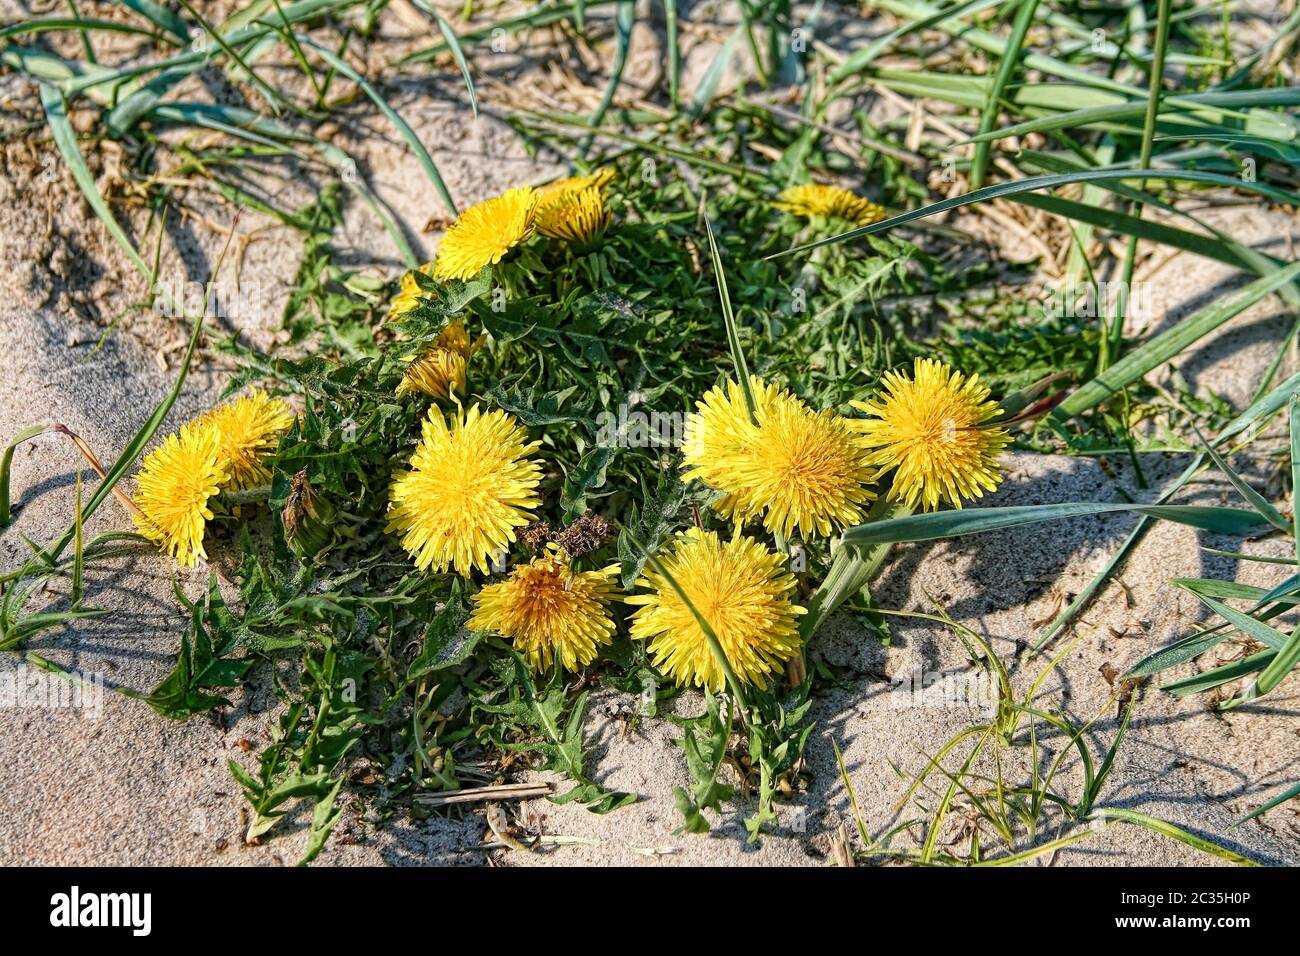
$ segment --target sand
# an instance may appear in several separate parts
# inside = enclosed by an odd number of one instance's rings
[[[753,845],[744,838],[745,801],[718,820],[707,837],[678,834],[672,789],[689,785],[674,726],[664,721],[629,721],[636,699],[607,690],[593,695],[588,731],[596,780],[640,795],[638,803],[606,816],[532,799],[508,811],[565,842],[531,851],[479,849],[486,830],[481,813],[383,820],[352,798],[319,864],[630,864],[821,865],[851,809],[831,744],[839,746],[871,838],[919,812],[897,807],[911,773],[980,714],[965,707],[899,706],[890,681],[913,670],[970,673],[966,655],[950,630],[922,620],[895,618],[888,649],[848,616],[837,616],[819,637],[814,651],[841,679],[816,695],[803,789],[781,804],[782,826]],[[275,714],[263,674],[224,714],[175,723],[110,690],[94,716],[63,708],[0,708],[0,763],[8,769],[0,820],[0,863],[280,865],[295,862],[303,844],[302,819],[290,819],[266,846],[244,846],[245,804],[225,765],[231,758],[250,766]],[[141,295],[143,285],[87,210],[66,173],[39,180],[46,163],[38,148],[10,145],[0,205],[0,437],[37,422],[63,422],[110,459],[172,384],[183,330],[162,316],[133,315],[96,351],[104,326]],[[1225,716],[1210,712],[1201,696],[1178,701],[1148,685],[1100,803],[1162,817],[1263,863],[1300,863],[1300,823],[1294,801],[1236,829],[1230,823],[1296,780],[1294,676],[1262,704]],[[897,549],[874,591],[884,608],[931,613],[940,606],[1014,663],[1014,683],[1023,693],[1045,660],[1025,653],[1064,595],[1076,593],[1122,540],[1133,519],[1111,516]],[[1239,542],[1159,524],[1083,616],[1074,650],[1044,686],[1039,702],[1084,721],[1100,713],[1087,738],[1103,751],[1117,729],[1104,664],[1120,671],[1204,618],[1193,599],[1167,583],[1177,576],[1215,576],[1269,587],[1283,578],[1282,567],[1209,557],[1197,545],[1284,555],[1281,538]],[[29,649],[80,672],[104,674],[110,686],[151,688],[170,668],[183,626],[168,561],[136,554],[95,569],[87,582],[92,604],[113,609],[112,616],[41,635]],[[467,125],[454,84],[411,83],[394,95],[398,107],[432,151],[462,206],[520,181],[538,181],[563,168],[554,156],[528,157],[485,95],[484,118]],[[1291,323],[1276,299],[1262,303],[1173,363],[1196,392],[1243,407]],[[20,448],[14,466],[15,523],[0,534],[0,567],[11,568],[28,553],[24,537],[41,543],[61,533],[70,520],[77,455],[62,436],[44,436]],[[1119,461],[1012,454],[1003,488],[982,506],[1117,499],[1119,487],[1149,498]],[[424,257],[437,240],[425,221],[442,213],[430,183],[372,112],[360,111],[357,125],[380,133],[344,142]],[[297,234],[249,211],[238,227],[253,239],[241,251],[241,277],[266,291],[259,307],[227,328],[263,346],[272,341],[299,256]],[[1246,280],[1229,268],[1178,254],[1147,273],[1155,320],[1168,323]],[[1115,825],[1041,864],[1205,864],[1213,858],[1131,826]],[[205,276],[223,243],[229,212],[213,202],[208,220],[176,222],[163,249],[170,275]],[[1281,212],[1250,206],[1211,212],[1216,227],[1275,255],[1291,258],[1297,224]],[[398,267],[390,241],[365,206],[352,202],[340,240],[350,265],[389,275]],[[205,352],[167,424],[173,426],[216,400],[229,372]],[[1205,479],[1186,491],[1180,502],[1236,503],[1227,484]],[[1284,487],[1269,459],[1236,463],[1276,499]],[[95,532],[126,527],[125,513],[110,499],[91,522]],[[286,195],[305,202],[322,181],[306,173],[285,183]],[[1176,476],[1185,458],[1144,461],[1153,480]],[[32,89],[21,79],[4,77],[0,94],[30,104]],[[203,590],[206,569],[176,573],[189,595]],[[686,693],[673,705],[681,715],[699,713],[700,698]],[[21,657],[0,654],[0,674],[22,672]],[[1078,767],[1068,761],[1062,789],[1077,787]]]

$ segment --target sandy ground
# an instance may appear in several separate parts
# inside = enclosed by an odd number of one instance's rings
[[[603,785],[639,793],[640,802],[605,817],[535,799],[510,811],[571,842],[532,853],[494,851],[490,858],[504,864],[694,863],[804,865],[824,862],[831,833],[852,814],[831,745],[840,747],[868,830],[875,837],[919,811],[897,808],[910,776],[950,737],[980,716],[965,707],[899,706],[890,681],[913,670],[968,673],[966,656],[950,632],[924,621],[896,619],[888,649],[844,616],[828,625],[815,650],[843,679],[817,696],[805,788],[782,806],[782,827],[756,845],[744,842],[743,802],[706,836],[678,835],[672,788],[689,784],[672,724],[627,721],[636,701],[612,692],[598,692],[590,708],[594,774]],[[142,704],[110,692],[92,716],[67,708],[0,709],[0,763],[9,771],[0,814],[0,863],[275,864],[294,862],[304,839],[299,819],[266,846],[243,846],[244,803],[225,765],[230,758],[248,763],[267,735],[273,701],[261,681],[223,717],[164,722]],[[0,207],[0,437],[37,422],[62,421],[110,458],[171,385],[181,336],[176,326],[156,316],[128,315],[120,332],[95,350],[102,329],[142,295],[142,284],[79,200],[71,180],[37,148],[20,142],[7,149]],[[1196,696],[1180,702],[1148,686],[1102,801],[1170,820],[1266,863],[1300,863],[1300,818],[1293,802],[1235,830],[1228,825],[1296,779],[1296,681],[1293,677],[1263,705],[1218,717]],[[882,607],[931,613],[938,604],[1014,662],[1015,683],[1023,692],[1044,662],[1023,652],[1064,597],[1080,589],[1122,539],[1132,521],[1119,516],[898,549],[874,591]],[[1076,648],[1044,686],[1040,700],[1082,721],[1101,713],[1088,739],[1103,752],[1117,726],[1102,665],[1123,669],[1187,631],[1203,617],[1194,600],[1166,583],[1178,576],[1216,576],[1270,586],[1282,579],[1283,568],[1210,557],[1197,544],[1231,549],[1242,545],[1174,526],[1156,526],[1084,617]],[[96,570],[87,584],[94,604],[115,609],[110,617],[40,637],[30,648],[80,672],[105,674],[110,686],[150,688],[169,670],[183,626],[167,561],[139,555]],[[469,204],[518,181],[539,181],[563,168],[554,156],[529,157],[487,102],[482,120],[468,125],[452,85],[411,83],[397,105],[434,154],[459,204]],[[376,820],[365,807],[351,804],[320,863],[481,864],[482,816]],[[1174,364],[1196,391],[1243,407],[1291,322],[1273,299],[1244,314]],[[0,567],[11,568],[27,554],[24,537],[41,543],[62,532],[70,520],[77,457],[64,438],[48,435],[22,447],[13,468],[16,521],[0,535]],[[1017,454],[1009,459],[1007,482],[986,505],[1117,499],[1117,487],[1135,490],[1133,475],[1085,459]],[[262,345],[272,341],[299,256],[296,233],[249,213],[238,228],[251,238],[239,251],[241,276],[267,293],[254,314],[231,318],[227,327]],[[345,145],[424,255],[435,247],[425,222],[442,210],[413,159],[386,131]],[[1156,263],[1148,281],[1156,322],[1170,322],[1244,281],[1227,268],[1182,255]],[[1114,826],[1055,856],[1055,864],[1201,864],[1212,858],[1134,827]],[[214,202],[210,215],[175,222],[164,245],[165,275],[206,276],[225,238],[230,214]],[[1215,212],[1214,224],[1236,238],[1290,259],[1297,226],[1284,215],[1250,206]],[[397,265],[379,222],[359,203],[352,203],[339,242],[353,265],[390,275]],[[198,364],[168,424],[174,426],[215,400],[228,373],[210,355]],[[1236,503],[1224,484],[1206,480],[1189,489],[1183,501]],[[93,519],[93,532],[125,527],[125,514],[110,500]],[[1241,468],[1276,495],[1281,486],[1266,462],[1240,461]],[[286,194],[306,200],[321,182],[306,173],[285,182]],[[30,103],[31,89],[15,78],[0,78],[0,97]],[[1183,459],[1148,460],[1149,477],[1169,479]],[[1284,542],[1267,538],[1241,546],[1265,554],[1285,554]],[[177,576],[187,593],[202,590],[206,570]],[[675,705],[682,714],[698,713],[699,698],[685,694]],[[20,657],[4,655],[0,674],[23,669]]]

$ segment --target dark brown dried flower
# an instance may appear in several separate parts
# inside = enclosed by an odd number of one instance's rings
[[[555,532],[544,522],[539,521],[526,526],[521,533],[520,537],[524,545],[534,552],[541,551],[551,541],[555,539]]]
[[[555,537],[555,541],[571,557],[575,558],[598,550],[606,544],[614,535],[613,527],[606,519],[598,515],[586,514],[576,520]]]

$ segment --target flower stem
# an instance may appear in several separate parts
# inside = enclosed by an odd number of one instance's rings
[[[889,554],[891,543],[880,543],[861,551],[841,546],[836,550],[831,567],[809,603],[808,612],[800,622],[800,633],[806,648],[817,631],[834,610],[847,599],[860,591],[879,573]],[[910,514],[911,509],[882,495],[873,505],[868,516],[868,523]]]
[[[261,485],[240,490],[223,492],[222,499],[226,505],[232,506],[263,501],[269,498],[271,491],[271,485]]]

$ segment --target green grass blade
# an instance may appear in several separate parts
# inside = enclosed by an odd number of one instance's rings
[[[736,28],[718,51],[700,80],[693,95],[688,111],[693,116],[700,116],[712,100],[733,56],[735,48],[744,33],[743,25]]]
[[[1300,513],[1296,510],[1300,505],[1300,488],[1295,484],[1300,478],[1300,395],[1293,394],[1288,405],[1288,411],[1291,463],[1291,474],[1293,482],[1292,504],[1294,525],[1292,531],[1295,542],[1295,556],[1300,562]]]
[[[1245,687],[1241,693],[1231,700],[1223,702],[1218,706],[1220,710],[1230,710],[1267,695],[1281,683],[1300,661],[1300,628],[1297,628],[1285,645],[1274,653],[1257,678]]]
[[[40,95],[53,139],[87,201],[131,262],[142,275],[149,278],[151,271],[112,214],[84,160],[77,143],[75,133],[67,116],[63,95],[56,88],[40,84]]]
[[[1283,87],[1278,89],[1227,93],[1193,93],[1163,100],[1162,107],[1165,111],[1158,118],[1158,126],[1168,122],[1181,122],[1196,125],[1234,119],[1238,122],[1276,124],[1280,121],[1274,114],[1257,111],[1263,106],[1294,106],[1300,103],[1300,89]],[[1092,128],[1097,129],[1113,128],[1115,123],[1127,127],[1146,114],[1146,101],[1108,97],[1109,102],[1049,114],[999,129],[981,133],[955,145],[961,145],[1068,129]],[[1021,91],[1016,101],[1022,108],[1036,106],[1034,88]],[[1059,108],[1059,100],[1054,103],[1049,100],[1042,107]],[[1284,135],[1284,127],[1278,127],[1278,132]]]
[[[1138,166],[1144,168],[1150,167],[1156,123],[1163,87],[1163,75],[1169,28],[1170,0],[1158,0],[1158,21],[1155,52],[1150,72],[1150,78]],[[1135,234],[1129,234],[1121,272],[1121,280],[1113,317],[1104,332],[1108,340],[1101,349],[1098,365],[1099,371],[1105,371],[1112,357],[1120,355],[1130,290],[1137,260],[1138,238]],[[1144,205],[1140,201],[1131,206],[1130,215],[1141,220]],[[1138,189],[1145,189],[1145,182],[1139,182]]]
[[[1179,322],[1173,327],[1136,347],[1104,372],[1075,391],[1051,413],[1051,419],[1060,423],[1099,405],[1185,349],[1211,331],[1300,276],[1300,263],[1293,263],[1253,282]]]
[[[203,30],[220,48],[228,56],[237,64],[251,83],[259,92],[273,111],[277,113],[289,105],[284,97],[263,80],[237,50],[229,43],[218,29],[211,24],[195,9],[191,0],[178,0],[186,10],[198,23]]]
[[[402,139],[412,151],[436,190],[453,216],[458,215],[458,210],[434,162],[412,129],[367,80],[336,54],[305,36],[299,35],[298,40],[304,46],[310,46],[336,70],[355,82],[376,105],[397,130]]]
[[[672,108],[675,112],[679,107],[680,57],[680,48],[677,0],[664,0],[669,99]]]
[[[1300,782],[1298,782],[1276,797],[1270,800],[1255,810],[1233,822],[1230,826],[1235,827],[1258,816],[1288,800],[1300,795]]]
[[[1019,63],[1027,32],[1033,20],[1039,0],[1020,0],[1006,48],[1000,59],[998,70],[990,87],[979,127],[979,133],[986,133],[995,125],[1000,109],[1003,93]],[[977,144],[970,172],[970,187],[977,190],[983,186],[990,153],[990,144],[985,140]]]
[[[577,14],[578,5],[574,3],[559,5],[540,5],[524,14],[463,33],[459,39],[462,46],[476,44],[496,36],[507,36],[525,30],[539,27],[574,18]],[[414,51],[397,61],[397,66],[405,66],[412,63],[431,60],[449,51],[446,42]],[[621,0],[584,0],[584,9],[615,3]]]
[[[705,222],[710,254],[715,276],[729,346],[749,418],[752,424],[757,425],[757,407],[752,387],[748,365],[741,345],[727,286],[722,260],[710,220],[706,217]]]
[[[1167,224],[1140,219],[1127,213],[1046,194],[1026,193],[1012,198],[1014,202],[1039,209],[1068,219],[1169,246],[1261,275],[1269,274],[1275,267],[1288,264],[1283,260],[1268,256],[1225,237],[1204,236]],[[1300,305],[1300,294],[1294,286],[1286,286],[1278,291],[1292,305]]]
[[[19,432],[5,448],[0,456],[0,529],[7,527],[11,519],[11,509],[10,488],[12,461],[17,446],[33,438],[50,430],[51,426],[39,425],[29,427]]]
[[[812,250],[821,246],[842,242],[881,232],[954,209],[994,199],[1008,197],[1074,183],[1121,182],[1128,180],[1157,180],[1198,182],[1255,192],[1285,204],[1300,205],[1300,194],[1293,194],[1259,182],[1245,182],[1235,177],[1195,170],[1141,169],[1104,169],[1026,178],[997,184],[900,214],[876,223],[807,243],[767,256],[771,259]]]
[[[83,503],[83,493],[82,470],[79,466],[76,471],[75,494],[73,574],[72,578],[70,602],[74,609],[79,605],[83,594],[84,562],[84,541],[82,507]]]
[[[1116,504],[1084,502],[970,509],[934,512],[897,518],[856,526],[845,531],[842,540],[846,546],[861,549],[874,544],[933,540],[1022,526],[1060,519],[1122,512],[1131,512],[1224,534],[1240,534],[1266,523],[1257,513],[1240,509],[1201,506]]]
[[[588,124],[593,131],[599,128],[613,100],[621,81],[626,64],[632,34],[635,24],[635,0],[620,0],[615,17],[616,46],[607,86]],[[579,148],[579,154],[585,157],[590,148],[595,133],[585,137]]]
[[[1232,863],[1243,866],[1257,866],[1258,864],[1234,852],[1169,823],[1126,808],[1110,807],[1097,808],[1090,816],[1091,819],[1111,820],[1133,824],[1181,842],[1196,849]]]
[[[974,14],[1001,4],[1003,0],[969,0],[959,6],[944,9],[930,15],[910,20],[891,32],[874,40],[855,51],[832,72],[830,82],[837,83],[862,71],[873,62],[880,53],[892,47],[899,39],[912,33],[922,31],[947,21],[953,21],[968,14]]]
[[[1263,651],[1198,673],[1190,677],[1161,686],[1162,690],[1176,697],[1183,697],[1201,694],[1233,681],[1241,679],[1266,667],[1276,656],[1276,651]]]
[[[189,45],[190,39],[187,25],[181,17],[152,0],[122,0],[123,5],[133,10],[161,29],[170,33],[178,39],[185,45]]]
[[[1058,851],[1093,835],[1092,830],[1082,829],[1073,833],[1007,856],[981,860],[971,863],[971,867],[982,868],[1017,866],[1029,862],[1039,857]]]
[[[1206,443],[1205,451],[1229,480],[1240,495],[1272,525],[1287,534],[1293,533],[1293,524],[1289,522],[1261,495],[1244,480],[1214,449],[1212,445]]]
[[[1223,600],[1251,600],[1257,602],[1256,611],[1262,604],[1278,600],[1288,601],[1293,605],[1300,604],[1300,596],[1295,596],[1291,593],[1300,579],[1293,574],[1282,587],[1267,591],[1263,588],[1250,585],[1235,581],[1215,578],[1175,578],[1170,580],[1171,584],[1182,588],[1198,596],[1202,595]]]
[[[118,22],[91,18],[73,17],[44,17],[25,21],[0,28],[0,40],[20,35],[73,30],[85,31],[89,30],[142,35],[164,39],[155,30]]]
[[[447,47],[460,70],[470,98],[472,113],[476,119],[479,114],[478,101],[468,62],[465,56],[458,37],[451,25],[427,0],[413,0],[414,5],[434,18]]]
[[[1231,624],[1257,641],[1266,645],[1275,650],[1281,649],[1287,643],[1287,636],[1259,620],[1211,598],[1198,594],[1198,598],[1208,607]]]

